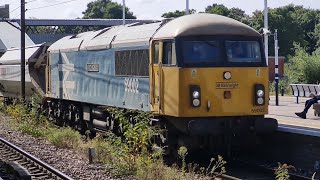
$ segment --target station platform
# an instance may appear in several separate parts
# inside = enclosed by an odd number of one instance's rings
[[[320,137],[320,117],[314,115],[314,111],[312,107],[308,110],[307,119],[302,119],[295,115],[295,112],[301,112],[304,108],[305,101],[310,98],[299,97],[299,104],[296,103],[296,97],[290,96],[279,96],[279,106],[276,107],[275,96],[270,96],[269,107],[269,113],[265,116],[268,117],[273,118],[278,120],[278,131],[300,134],[318,137]]]

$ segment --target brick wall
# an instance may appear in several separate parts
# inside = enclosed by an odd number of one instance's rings
[[[269,81],[274,81],[275,75],[275,58],[273,56],[269,56],[268,64],[269,68]],[[279,73],[279,77],[280,79],[283,78],[284,72],[284,62],[285,58],[283,56],[279,56],[279,67],[278,65]]]

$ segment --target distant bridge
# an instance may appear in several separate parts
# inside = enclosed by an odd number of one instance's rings
[[[45,42],[52,43],[61,38],[65,36],[75,34],[92,30],[102,29],[111,26],[122,25],[123,21],[122,19],[26,19],[26,31],[32,40],[37,44]],[[130,19],[126,19],[125,22],[126,24],[137,23],[146,23],[157,22],[154,20],[144,20]],[[0,21],[16,22],[20,25],[20,19],[4,19]]]

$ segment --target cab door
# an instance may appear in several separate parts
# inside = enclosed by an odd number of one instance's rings
[[[162,47],[162,43],[159,41],[152,41],[151,45],[150,58],[150,62],[149,66],[150,72],[150,97],[151,111],[160,114],[161,110],[161,71],[162,65],[161,61],[162,57],[161,51]]]

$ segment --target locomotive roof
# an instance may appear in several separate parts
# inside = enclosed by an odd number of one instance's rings
[[[92,31],[78,34],[78,35],[64,37],[54,43],[49,47],[48,51],[54,52],[58,52],[86,50],[90,50],[107,49],[117,47],[140,46],[148,46],[150,39],[156,31],[161,25],[161,22],[157,22],[155,23],[146,24],[136,23],[130,24],[123,26],[118,26],[110,27],[97,31]]]
[[[197,14],[193,14],[180,17],[173,20],[164,25],[154,36],[153,38],[168,38],[185,36],[200,35],[227,35],[254,36],[258,37],[261,36],[257,31],[250,27],[240,22],[230,18],[218,15],[212,14],[201,13]]]
[[[252,28],[238,21],[223,16],[211,14],[199,13],[201,14],[196,14],[188,15],[174,19],[165,24],[162,22],[158,22],[146,24],[140,23],[135,23],[126,25],[110,27],[97,31],[91,31],[72,36],[67,36],[59,40],[51,45],[48,50],[52,52],[58,52],[88,50],[108,49],[118,47],[143,46],[148,46],[151,38],[171,38],[184,36],[201,35],[229,35],[252,36],[260,37],[260,34]]]

